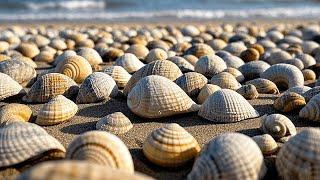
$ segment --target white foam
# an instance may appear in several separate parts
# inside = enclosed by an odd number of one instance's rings
[[[38,3],[36,2],[29,2],[25,3],[25,6],[30,9],[36,10],[45,9],[50,9],[48,8],[55,9],[68,9],[72,10],[73,9],[77,9],[94,8],[101,9],[105,8],[105,1],[101,1],[83,0],[69,0],[67,1],[51,1]]]

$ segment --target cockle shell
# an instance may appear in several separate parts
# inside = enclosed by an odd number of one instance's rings
[[[227,89],[236,90],[240,88],[241,86],[241,85],[232,74],[226,72],[222,72],[218,74],[213,76],[210,81],[211,84],[217,85],[223,89]]]
[[[25,93],[24,89],[23,88],[19,83],[14,80],[9,76],[7,74],[1,73],[0,74],[0,101],[4,100],[6,98],[20,94]]]
[[[67,50],[65,51],[61,54],[57,56],[54,60],[53,65],[55,65],[55,66],[63,62],[64,60],[65,62],[66,57],[71,56],[75,56],[77,55],[75,51],[71,50]]]
[[[147,55],[144,60],[146,63],[150,63],[157,60],[164,60],[168,58],[168,55],[166,51],[164,50],[159,48],[155,48],[155,49],[150,50],[148,54]]]
[[[34,61],[38,62],[42,62],[51,63],[54,61],[54,53],[47,51],[41,51],[38,55],[34,57]]]
[[[229,123],[236,122],[252,118],[259,117],[259,113],[252,107],[246,99],[239,94],[232,90],[226,89],[222,89],[217,91],[207,98],[205,102],[202,105],[198,113],[198,115],[204,118],[214,122],[223,123]]]
[[[268,134],[262,134],[264,135],[260,135],[252,137],[252,138],[257,144],[264,155],[269,155],[273,154],[277,152],[279,148],[275,140]]]
[[[155,75],[151,75],[144,78],[139,81],[130,92],[127,99],[127,104],[131,111],[136,114],[142,117],[151,118],[157,118],[196,111],[199,110],[199,106],[177,85],[168,79],[162,76]]]
[[[207,77],[211,77],[221,72],[225,69],[227,68],[226,64],[219,56],[213,55],[209,55],[211,56],[202,56],[197,62],[195,66],[195,71],[200,73]]]
[[[268,58],[267,57],[266,62],[270,64],[271,65],[277,64],[287,60],[292,59],[292,57],[288,52],[280,50],[281,51],[272,52]]]
[[[256,78],[258,79],[254,79],[246,82],[245,84],[250,84],[254,85],[259,93],[264,94],[279,94],[279,91],[277,87],[272,81],[266,79],[260,78]]]
[[[243,64],[245,65],[240,66],[238,70],[243,74],[246,80],[250,80],[252,79],[259,78],[261,73],[262,73],[270,67],[271,66],[267,63],[259,60],[260,61],[253,61]]]
[[[36,124],[41,125],[47,126],[51,125],[55,125],[66,121],[73,117],[77,112],[78,110],[78,106],[73,102],[62,95],[58,95],[50,100],[49,102],[43,105],[43,106],[38,113],[37,118],[35,121]]]
[[[145,65],[133,54],[129,53],[125,53],[125,54],[121,56],[116,60],[115,65],[120,66],[121,66],[129,73],[133,73],[137,71]]]
[[[303,86],[304,84],[304,78],[302,72],[296,67],[292,65],[286,64],[275,64],[277,65],[273,65],[265,71],[260,74],[261,78],[263,78],[268,79],[272,81],[279,87],[279,86],[287,89],[296,86]]]
[[[58,95],[63,95],[68,98],[70,98],[76,94],[78,93],[79,88],[78,86],[72,79],[65,75],[57,73],[49,73],[40,77],[32,86],[26,96],[23,97],[23,101],[28,102],[35,102],[40,103],[47,102],[52,98]]]
[[[1,107],[0,112],[0,127],[5,125],[13,121],[19,121],[28,122],[32,117],[32,111],[28,106],[23,104],[11,103],[12,104],[8,104]]]
[[[196,56],[192,55],[184,55],[183,58],[188,61],[188,62],[194,66],[195,66],[195,65],[198,60],[198,58]]]
[[[91,48],[85,47],[81,47],[76,50],[77,55],[81,56],[86,59],[89,63],[89,64],[93,66],[93,65],[97,65],[103,63],[103,61],[101,57],[97,51]]]
[[[295,66],[299,69],[301,70],[305,68],[304,67],[303,63],[300,59],[294,58],[292,59],[286,60],[280,63],[290,64]]]
[[[255,86],[251,84],[247,84],[249,85],[244,85],[235,91],[244,97],[246,99],[254,99],[258,98],[259,94]]]
[[[207,98],[212,94],[217,91],[221,89],[219,86],[211,84],[206,84],[206,85],[202,87],[198,96],[197,99],[200,104],[204,103]]]
[[[0,151],[3,153],[0,153],[0,167],[7,167],[22,163],[28,160],[34,160],[42,157],[47,155],[51,156],[46,152],[59,152],[60,157],[55,157],[53,156],[49,159],[61,159],[64,155],[65,149],[58,140],[51,136],[43,129],[39,126],[33,123],[21,122],[16,121],[8,124],[0,129]]]
[[[124,88],[128,82],[130,80],[131,76],[123,67],[119,66],[109,66],[104,69],[104,73],[105,73],[111,76],[114,80],[119,88]]]
[[[186,60],[184,58],[177,56],[172,56],[174,57],[170,57],[166,60],[169,60],[174,63],[179,67],[182,72],[187,72],[194,71],[194,66]]]
[[[17,50],[25,56],[31,58],[33,58],[40,53],[40,52],[37,46],[31,43],[21,43],[17,48]]]
[[[202,87],[206,85],[208,80],[207,79],[206,77],[199,73],[193,72],[188,72],[176,79],[175,83],[179,86],[180,86],[182,90],[184,90],[187,94],[188,96],[193,97],[198,96]]]
[[[197,43],[199,44],[195,44],[186,50],[185,55],[189,55],[190,54],[195,56],[199,58],[203,56],[210,56],[214,55],[215,52],[214,51],[209,45],[202,43]]]
[[[67,48],[67,44],[61,39],[52,39],[49,45],[50,46],[57,50],[63,50]]]
[[[312,80],[312,81],[316,80],[316,75],[314,71],[310,69],[306,69],[302,70],[302,73],[305,81]]]
[[[105,73],[101,72],[94,72],[87,77],[80,86],[76,102],[79,103],[92,103],[101,101],[109,99],[110,97],[114,97],[117,96],[118,92],[118,88],[115,81],[114,81],[112,77]]]
[[[320,131],[315,128],[309,128],[304,130],[303,130],[292,138],[282,146],[277,156],[276,163],[276,167],[280,177],[287,180],[292,179],[318,179],[320,176],[320,162],[319,164],[320,155],[319,151],[320,147]]]
[[[177,167],[185,164],[196,157],[200,151],[200,147],[198,143],[195,138],[182,127],[178,124],[174,123],[169,123],[171,124],[166,124],[162,127],[153,131],[151,134],[149,134],[143,145],[143,153],[151,162],[160,166],[167,167]]]
[[[299,53],[300,54],[296,54],[295,58],[296,58],[300,59],[303,63],[304,64],[304,68],[308,68],[316,64],[316,60],[310,55],[309,54]]]
[[[306,105],[305,107],[300,110],[299,115],[300,118],[303,118],[315,121],[320,121],[320,94],[318,94],[316,95],[310,99],[310,100]]]
[[[8,75],[16,81],[23,86],[27,86],[36,76],[36,72],[34,68],[29,65],[28,64],[21,61],[15,60],[6,60],[8,61],[4,61],[0,62],[0,72]]]
[[[144,45],[138,44],[133,44],[135,45],[131,45],[125,52],[127,53],[131,53],[134,54],[137,58],[141,60],[145,59],[145,58],[149,52],[148,47],[147,49]]]
[[[244,77],[242,73],[237,69],[230,67],[226,68],[223,72],[227,72],[231,74],[235,77],[238,82],[243,82],[245,78]]]
[[[243,42],[233,42],[231,43],[230,43],[225,47],[222,49],[229,52],[233,55],[238,56],[240,56],[241,52],[242,52],[248,48],[245,46]]]
[[[309,90],[304,93],[303,94],[302,96],[304,97],[306,102],[309,102],[311,99],[312,98],[316,95],[320,93],[320,86],[317,86],[313,87],[313,88]]]
[[[133,126],[130,120],[121,112],[117,112],[110,114],[100,119],[96,124],[96,129],[106,131],[116,135],[123,134],[129,131]]]
[[[92,162],[97,164],[109,166],[110,168],[123,170],[132,173],[134,172],[134,167],[132,158],[130,153],[128,149],[124,143],[116,136],[110,133],[102,131],[89,131],[91,132],[86,132],[76,137],[69,145],[67,149],[66,156],[67,159],[78,160],[82,160]]]
[[[290,93],[285,93],[283,94],[278,98],[274,101],[274,108],[278,110],[278,111],[285,112],[289,112],[293,110],[300,109],[304,106],[306,105],[306,103],[304,97],[298,94],[293,92],[288,92]]]
[[[213,39],[207,42],[207,43],[213,50],[217,51],[223,49],[227,44],[226,42],[221,39]]]
[[[303,94],[311,89],[313,89],[307,86],[296,86],[294,87],[289,88],[286,92],[285,90],[285,94],[287,92],[294,92],[303,96]]]
[[[127,95],[139,80],[147,76],[152,75],[157,75],[165,77],[172,81],[176,80],[178,77],[182,76],[182,73],[177,65],[170,61],[166,60],[158,60],[151,63],[150,63],[143,67],[132,75],[132,76],[126,85],[123,92],[126,96]]]
[[[266,172],[266,168],[264,163],[263,156],[257,144],[249,137],[245,135],[238,133],[226,133],[214,137],[202,151],[200,155],[196,160],[191,171],[188,175],[189,180],[197,179],[201,180],[218,179],[259,179],[263,178]]]
[[[245,64],[243,60],[240,58],[236,56],[232,55],[226,55],[222,57],[221,57],[225,62],[228,68],[229,67],[235,68],[237,69],[241,66]]]

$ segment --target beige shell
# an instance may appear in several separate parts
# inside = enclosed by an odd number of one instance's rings
[[[10,44],[8,42],[4,41],[0,41],[0,51],[1,53],[9,49]]]
[[[110,133],[102,131],[89,131],[91,132],[86,132],[76,137],[69,145],[67,149],[66,156],[67,159],[78,160],[82,160],[92,162],[97,164],[104,165],[108,166],[113,169],[118,169],[126,171],[132,173],[134,172],[134,167],[132,158],[130,153],[128,149],[124,143],[116,136]]]
[[[316,95],[310,99],[310,100],[306,105],[305,107],[300,110],[299,115],[300,118],[308,119],[314,121],[320,121],[320,94],[318,94]]]
[[[245,64],[243,60],[240,58],[236,56],[229,54],[228,53],[229,52],[223,51],[219,51],[219,53],[226,53],[226,54],[219,55],[225,62],[228,68],[229,67],[238,69],[240,67]],[[218,55],[217,53],[216,55]]]
[[[239,94],[232,90],[226,89],[222,89],[217,91],[207,98],[205,102],[202,105],[198,113],[198,115],[204,118],[214,122],[225,123],[229,123],[236,122],[252,118],[259,117],[259,113],[250,105],[248,101]]]
[[[170,57],[166,60],[169,60],[174,63],[179,67],[182,72],[187,72],[194,71],[194,66],[185,59],[181,57],[177,56],[172,56],[174,57]]]
[[[311,89],[313,89],[307,86],[296,86],[291,88],[290,88],[286,91],[284,92],[294,92],[298,94],[303,95],[303,94]]]
[[[255,86],[251,84],[247,84],[249,85],[244,85],[235,91],[244,97],[246,99],[254,99],[258,98],[259,94]]]
[[[64,157],[65,148],[60,144],[60,142],[53,137],[48,134],[44,129],[37,125],[32,123],[22,122],[15,121],[1,128],[0,129],[0,151],[3,153],[0,153],[0,167],[7,167],[22,163],[26,161],[35,161],[45,156],[51,156],[49,159],[60,159]],[[58,156],[54,157],[54,153]],[[52,155],[50,155],[50,152],[53,153]]]
[[[195,71],[204,75],[211,78],[213,76],[221,72],[225,69],[227,68],[227,66],[225,62],[219,56],[213,55],[209,55],[211,56],[202,56],[197,62],[195,66]]]
[[[214,55],[215,52],[214,51],[209,45],[202,43],[197,43],[199,44],[195,44],[186,50],[185,55],[189,55],[190,54],[195,56],[199,58],[203,56],[210,56]]]
[[[152,75],[157,75],[165,77],[172,81],[176,80],[178,77],[182,76],[182,72],[180,70],[178,66],[170,61],[166,60],[158,60],[151,63],[150,63],[143,67],[132,75],[132,76],[126,85],[123,92],[126,95],[128,95],[131,90],[139,80],[147,76]]]
[[[1,73],[0,74],[0,101],[4,100],[6,98],[20,94],[25,93],[24,89],[23,88],[19,83],[14,80],[9,76],[7,74]]]
[[[109,66],[104,69],[104,73],[105,73],[111,76],[114,80],[119,88],[124,88],[128,82],[130,80],[131,76],[123,67],[119,66]]]
[[[36,72],[35,69],[26,63],[21,61],[15,60],[6,60],[8,61],[4,61],[0,62],[0,72],[8,75],[16,81],[23,86],[25,86],[29,85],[36,76]]]
[[[52,98],[58,95],[63,95],[68,98],[70,98],[78,93],[79,88],[77,84],[71,79],[69,77],[62,74],[56,73],[49,73],[40,77],[32,86],[27,94],[23,97],[23,101],[28,102],[35,102],[40,103],[47,102]]]
[[[303,130],[292,138],[282,146],[277,156],[276,162],[276,166],[279,176],[284,179],[318,179],[320,176],[320,162],[319,164],[320,155],[319,151],[320,147],[320,133],[319,129],[313,128],[309,128],[304,130]]]
[[[55,39],[51,40],[51,41],[49,45],[50,46],[57,50],[63,50],[67,48],[67,44],[61,39]]]
[[[198,58],[196,56],[192,55],[184,55],[183,58],[188,61],[188,62],[194,66],[195,66],[195,65],[198,60]]]
[[[207,43],[213,50],[217,51],[223,49],[227,44],[226,42],[221,39],[213,39],[207,42]]]
[[[30,120],[31,120],[33,114],[31,109],[26,105],[22,104],[13,103],[9,104],[8,104],[1,107],[0,112],[0,127],[6,125],[10,122],[15,121],[20,121],[27,122]]]
[[[188,72],[176,79],[175,83],[183,90],[187,93],[188,96],[193,97],[198,96],[202,87],[203,87],[207,84],[207,80],[208,81],[206,77],[199,73],[193,72]]]
[[[21,43],[17,48],[17,50],[25,56],[31,58],[33,58],[40,53],[40,51],[36,45],[29,43]]]
[[[133,73],[137,71],[145,65],[133,54],[129,53],[125,53],[125,54],[121,56],[116,60],[115,65],[120,66],[121,66],[129,73]]]
[[[270,56],[265,60],[271,65],[272,65],[276,64],[281,63],[286,60],[292,59],[292,57],[288,52],[284,51],[280,50],[282,51],[277,51],[270,54]]]
[[[1,61],[10,60],[11,58],[11,57],[7,55],[3,54],[0,54],[0,63]]]
[[[267,170],[265,166],[263,156],[257,144],[249,137],[245,135],[238,133],[226,133],[217,136],[212,139],[196,160],[191,171],[188,175],[187,179],[191,180],[196,179],[202,180],[217,179],[262,179],[264,176]]]
[[[198,95],[197,99],[200,104],[203,104],[208,97],[215,92],[221,89],[219,86],[211,84],[206,84],[200,91],[199,95]]]
[[[148,54],[147,55],[144,60],[146,63],[150,63],[157,60],[166,60],[168,57],[168,55],[166,51],[162,49],[158,48],[157,48],[150,50]]]
[[[199,106],[177,85],[173,82],[166,78],[162,76],[155,75],[151,75],[144,78],[139,81],[131,91],[128,95],[127,104],[131,111],[136,114],[142,117],[149,118],[157,118],[196,111],[199,110]]]
[[[259,78],[261,73],[262,73],[270,67],[271,66],[267,63],[263,61],[257,60],[259,61],[252,61],[244,64],[239,67],[238,69],[244,76],[246,80],[250,80],[252,79]]]
[[[238,82],[243,82],[245,78],[244,77],[242,73],[237,69],[235,68],[230,67],[226,68],[223,72],[227,72],[231,74],[235,77]]]
[[[240,88],[241,86],[241,85],[232,74],[226,72],[222,72],[218,74],[213,76],[210,81],[211,84],[217,85],[223,89],[227,89],[236,90]]]
[[[111,114],[110,114],[100,119],[96,124],[96,129],[99,130],[106,131],[116,135],[123,134],[129,131],[133,126],[130,120],[121,112],[116,112]]]
[[[258,79],[251,80],[246,82],[245,84],[251,84],[255,86],[258,92],[258,93],[265,94],[279,94],[279,91],[277,87],[272,81],[266,79],[260,78],[256,78]]]
[[[131,53],[135,55],[136,55],[137,58],[141,60],[142,60],[146,57],[149,52],[148,47],[147,49],[144,45],[138,44],[133,44],[135,45],[131,45],[125,52],[127,53]]]
[[[77,55],[75,51],[71,50],[67,50],[65,51],[61,54],[57,56],[54,60],[53,65],[55,65],[55,66],[65,61],[66,57],[71,56],[75,56]]]
[[[269,155],[273,154],[277,152],[279,148],[275,140],[268,134],[262,134],[264,135],[260,135],[252,137],[252,138],[257,144],[264,155]]]
[[[239,42],[241,41],[238,42],[234,42],[227,44],[227,46],[222,49],[231,53],[231,54],[236,56],[240,56],[241,52],[242,52],[247,49],[243,42]]]
[[[305,97],[306,102],[309,102],[311,99],[312,98],[316,95],[320,93],[320,86],[317,86],[313,87],[313,88],[309,90],[304,93],[303,94],[304,99]]]
[[[192,160],[197,156],[200,151],[200,147],[198,143],[195,138],[182,127],[178,124],[174,123],[169,123],[171,124],[166,124],[162,127],[153,131],[146,139],[143,145],[143,152],[146,157],[153,163],[160,166],[167,167],[177,167],[183,165]]]
[[[43,106],[38,113],[37,118],[35,121],[36,124],[45,126],[54,125],[64,122],[68,120],[74,116],[77,112],[78,110],[78,106],[73,102],[62,95],[58,95],[50,100],[49,102],[43,105]]]
[[[312,81],[316,80],[316,75],[314,71],[310,69],[306,69],[302,70],[302,73],[305,81],[312,80]]]
[[[49,179],[53,180],[57,179],[70,180],[94,180],[111,179],[118,180],[123,179],[123,180],[127,179],[134,180],[152,180],[153,178],[147,176],[139,173],[129,173],[125,171],[115,169],[111,169],[105,166],[93,163],[82,161],[74,161],[64,160],[62,161],[53,161],[42,163],[31,168],[21,174],[17,178],[17,180],[32,180]]]
[[[298,94],[293,92],[288,92],[290,93],[285,93],[283,94],[278,98],[274,101],[274,108],[278,110],[278,111],[285,112],[289,112],[294,110],[298,110],[302,108],[302,107],[306,105],[306,103],[304,97]]]
[[[282,63],[289,64],[296,66],[297,68],[301,70],[304,69],[304,65],[302,61],[301,60],[297,58],[292,58],[294,59],[290,59],[282,62]]]
[[[85,47],[80,47],[82,48],[78,48],[76,52],[77,54],[77,55],[81,56],[86,59],[89,63],[89,64],[93,66],[93,65],[97,65],[103,63],[102,59],[98,52],[95,50],[91,48]]]
[[[296,54],[295,58],[296,58],[300,59],[303,63],[304,64],[304,68],[309,68],[314,65],[316,64],[316,60],[310,55],[309,54],[299,53],[300,54]]]

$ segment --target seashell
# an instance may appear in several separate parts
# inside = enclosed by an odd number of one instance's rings
[[[260,78],[256,78],[258,79],[255,79],[248,81],[245,83],[246,85],[251,84],[255,86],[258,92],[258,93],[265,94],[279,94],[279,91],[277,87],[272,81],[266,79]]]
[[[198,96],[202,87],[204,87],[207,83],[208,81],[206,77],[199,73],[193,72],[188,72],[176,79],[175,83],[183,90],[187,93],[188,96],[193,97]]]
[[[31,168],[21,174],[17,178],[17,180],[52,179],[63,179],[67,180],[76,179],[95,180],[102,179],[121,179],[142,180],[152,180],[152,178],[142,174],[138,173],[134,173],[134,174],[123,171],[122,170],[112,169],[102,165],[91,163],[83,161],[70,161],[65,160],[61,161],[53,161],[42,163]]]
[[[181,88],[170,80],[162,76],[155,75],[151,75],[144,78],[139,81],[130,92],[127,99],[127,104],[131,111],[136,114],[142,117],[149,118],[157,118],[169,116],[179,114],[197,111],[199,107]]]
[[[124,88],[128,82],[130,80],[131,76],[122,66],[109,66],[104,69],[104,73],[105,73],[111,76],[114,80],[119,88]]]
[[[284,92],[286,93],[290,92],[294,92],[303,96],[304,93],[311,89],[313,89],[307,86],[296,86],[291,88],[290,88],[286,91]]]
[[[244,97],[246,99],[254,99],[258,98],[259,94],[255,86],[251,84],[247,84],[249,85],[244,85],[235,91]]]
[[[320,131],[315,128],[310,128],[303,130],[299,133],[293,137],[289,139],[289,141],[284,144],[280,150],[277,156],[276,163],[276,167],[280,177],[284,179],[318,179],[320,176],[320,165],[319,161],[320,155],[319,151],[320,145],[320,141],[319,139],[320,135]]]
[[[224,50],[220,50],[214,54],[222,58],[224,58],[228,56],[234,57],[238,57],[237,56],[235,56],[228,52]],[[244,64],[244,62],[240,57],[239,59],[239,56],[236,60],[240,59]],[[233,60],[229,61],[232,62],[232,61]]]
[[[198,58],[200,58],[204,56],[210,56],[214,55],[215,52],[214,51],[209,45],[202,43],[198,43],[196,44],[195,44],[189,48],[185,51],[185,55],[191,55],[189,54],[196,56]]]
[[[24,96],[22,100],[26,102],[33,102],[42,103],[47,102],[52,98],[58,95],[63,95],[68,98],[70,98],[78,93],[79,88],[75,82],[67,76],[57,73],[49,73],[42,76],[33,84],[28,93]]]
[[[138,44],[133,44],[135,45],[131,45],[125,52],[127,53],[131,53],[134,54],[137,58],[141,60],[145,59],[149,52],[148,47],[147,49],[144,45]]]
[[[41,51],[38,55],[34,57],[34,61],[38,62],[42,62],[51,63],[54,61],[54,54],[52,52],[46,51]]]
[[[236,90],[240,88],[241,86],[241,85],[232,74],[226,72],[222,72],[218,74],[213,76],[210,81],[211,84],[217,85],[223,89],[227,89]]]
[[[249,80],[259,78],[261,73],[262,73],[270,67],[271,66],[267,63],[263,61],[253,61],[246,63],[239,67],[238,69],[244,76],[246,80]]]
[[[9,76],[7,74],[1,73],[0,74],[0,101],[4,100],[6,98],[20,94],[25,93],[24,89],[23,88],[19,83],[14,80]]]
[[[304,77],[304,79],[305,81],[312,80],[312,81],[316,80],[316,75],[314,71],[310,69],[305,69],[301,71]]]
[[[65,42],[61,39],[54,39],[50,41],[49,46],[50,46],[55,49],[58,50],[62,50],[67,49],[67,45],[66,42]]]
[[[11,57],[7,55],[3,54],[0,54],[0,63],[2,61],[11,60]]]
[[[166,124],[162,127],[153,131],[147,138],[143,144],[143,152],[146,157],[153,163],[160,166],[167,167],[177,167],[183,165],[192,160],[197,156],[200,151],[200,147],[198,143],[195,138],[182,127],[178,124],[174,123],[169,123],[171,124]]]
[[[271,53],[269,57],[266,59],[267,63],[269,63],[271,65],[277,64],[287,60],[292,59],[292,57],[288,52],[284,51],[277,51],[272,53]]]
[[[243,82],[245,78],[244,77],[242,73],[238,70],[234,68],[230,67],[226,68],[223,72],[227,72],[231,74],[235,77],[238,82]]]
[[[203,104],[208,97],[215,92],[221,89],[219,86],[211,84],[206,84],[206,85],[202,87],[200,92],[197,98],[198,102],[201,104]]]
[[[248,48],[248,49],[242,52],[241,51],[240,58],[245,62],[255,61],[258,60],[260,56],[259,51],[253,48]]]
[[[309,54],[299,53],[300,54],[296,54],[295,58],[296,58],[300,59],[303,63],[304,64],[304,68],[308,68],[316,64],[316,60],[310,55]]]
[[[182,72],[187,72],[194,71],[194,66],[186,60],[183,58],[178,56],[174,56],[167,59],[168,60],[169,60],[174,63],[179,67]]]
[[[259,147],[261,151],[264,155],[271,155],[277,152],[279,148],[275,140],[268,134],[262,134],[264,135],[260,135],[252,137],[252,139],[256,142]]]
[[[311,54],[313,50],[319,47],[319,44],[313,41],[303,41],[303,43],[301,44],[303,52],[307,54]]]
[[[297,58],[293,58],[293,59],[286,60],[282,62],[282,63],[294,65],[295,66],[300,70],[304,69],[304,65],[302,61],[301,60]]]
[[[10,45],[8,42],[4,41],[0,41],[0,51],[1,53],[9,49]]]
[[[227,68],[226,64],[219,56],[213,55],[209,55],[211,56],[204,56],[200,58],[197,62],[195,66],[195,71],[204,75],[211,78],[213,76],[221,72],[225,69]]]
[[[75,56],[77,55],[75,51],[71,50],[67,50],[65,51],[61,54],[57,56],[54,60],[53,65],[55,65],[55,66],[65,61],[66,57],[71,56]]]
[[[116,135],[123,134],[129,131],[133,126],[130,120],[121,112],[116,112],[111,114],[110,114],[100,119],[96,124],[96,129],[99,130],[106,131]]]
[[[184,26],[181,30],[181,33],[186,36],[192,36],[190,37],[196,36],[200,34],[200,32],[198,28],[192,25],[186,25],[188,26]]]
[[[69,56],[65,57],[64,61],[59,65],[57,65],[55,71],[59,73],[63,74],[69,77],[74,80],[78,83],[82,83],[87,76],[91,74],[92,74],[92,68],[88,61],[82,57],[77,55],[75,56]]]
[[[80,47],[94,48],[94,41],[93,41],[90,39],[85,39],[76,43],[76,47],[82,48]]]
[[[306,102],[308,102],[312,99],[311,98],[320,93],[320,86],[316,86],[306,92],[305,93],[304,92],[302,96],[304,97]]]
[[[147,47],[147,48],[152,50],[153,49],[159,49],[157,48],[162,49],[165,51],[168,51],[170,47],[169,46],[165,41],[159,40],[156,40],[148,42]]]
[[[97,65],[103,63],[103,61],[101,57],[97,51],[91,48],[85,47],[80,47],[82,48],[78,48],[76,52],[77,54],[78,55],[86,59],[89,63],[89,64],[93,66],[93,65]]]
[[[118,58],[124,54],[124,52],[122,50],[115,48],[109,48],[104,52],[103,53],[103,57],[102,55],[103,61],[108,62],[114,61]],[[130,53],[134,54],[138,57],[137,55],[139,55],[138,52],[136,52],[132,50],[132,52],[130,52],[126,51],[126,53]]]
[[[260,56],[264,54],[265,52],[265,50],[263,46],[259,44],[255,43],[257,44],[253,44],[249,46],[249,47],[254,49],[258,51]]]
[[[27,64],[21,61],[13,60],[7,60],[9,61],[4,61],[0,62],[0,72],[8,75],[13,79],[23,86],[27,86],[36,76],[36,72],[34,68]]]
[[[234,42],[230,43],[225,47],[222,49],[230,53],[235,56],[240,56],[241,52],[245,51],[247,48],[244,44],[243,42]]]
[[[263,46],[265,50],[267,50],[271,49],[276,48],[276,44],[273,42],[267,39],[264,39],[257,42],[257,43]]]
[[[0,148],[1,152],[0,157],[0,168],[16,165],[28,161],[39,162],[40,159],[47,156],[47,160],[52,159],[61,159],[64,157],[65,149],[60,143],[60,142],[46,132],[44,129],[37,125],[32,123],[22,122],[15,121],[1,128],[0,129],[0,142],[1,140]]]
[[[213,39],[207,42],[207,43],[213,50],[217,51],[222,49],[227,46],[227,43],[221,39]]]
[[[306,105],[306,103],[304,97],[298,94],[293,92],[288,92],[290,93],[285,93],[283,94],[278,98],[274,101],[274,108],[278,110],[278,111],[285,112],[289,112],[297,109],[301,109],[302,107]]]
[[[78,110],[78,106],[73,102],[62,95],[58,95],[58,96],[52,98],[48,103],[44,104],[42,108],[40,110],[35,121],[36,124],[46,126],[59,124],[66,121],[70,119],[76,114]]]
[[[31,59],[27,57],[24,56],[14,55],[11,60],[14,60],[21,61],[29,65],[34,68],[37,68],[37,64]]]
[[[208,97],[199,110],[198,115],[204,118],[214,122],[223,123],[229,123],[236,122],[252,118],[259,117],[259,113],[250,105],[248,101],[239,94],[234,91],[227,89],[222,89],[217,91]]]
[[[243,134],[237,133],[224,133],[213,138],[208,144],[205,149],[196,160],[191,171],[188,175],[187,179],[191,180],[194,179],[204,180],[209,179],[262,179],[267,171],[264,161],[263,156],[257,144],[249,137]]]
[[[319,106],[320,98],[320,94],[316,94],[318,95],[313,96],[306,105],[306,106],[301,109],[299,113],[299,117],[301,118],[308,119],[314,121],[320,121],[320,112],[319,114],[320,108],[320,104]]]
[[[17,48],[17,50],[25,56],[31,58],[33,58],[40,53],[40,51],[36,45],[29,43],[21,43]]]
[[[0,127],[1,127],[8,124],[10,122],[15,121],[19,121],[28,122],[32,117],[32,111],[28,106],[23,104],[11,103],[12,104],[8,104],[1,107],[0,112]]]
[[[168,58],[167,52],[164,50],[159,48],[155,48],[155,49],[150,50],[146,57],[145,57],[144,61],[147,63],[148,63],[158,60],[164,60]]]
[[[302,72],[296,67],[292,65],[286,64],[275,64],[277,65],[273,65],[265,71],[260,74],[261,78],[269,79],[277,85],[277,87],[284,88],[288,89],[289,88],[296,86],[303,86],[304,84],[304,80]]]
[[[198,58],[196,56],[192,55],[184,55],[183,58],[188,61],[188,62],[194,66],[195,66],[196,62],[197,64]]]
[[[132,73],[133,73],[137,71],[143,67],[145,65],[133,54],[129,53],[125,53],[125,54],[121,56],[116,60],[115,65],[120,66],[122,66],[127,72]]]
[[[132,76],[126,85],[123,92],[126,95],[128,95],[131,90],[139,80],[147,76],[152,75],[157,75],[165,77],[170,80],[173,81],[175,81],[178,77],[182,76],[182,73],[177,65],[170,61],[166,60],[158,60],[151,63],[150,63],[143,67],[132,75]]]
[[[66,159],[77,160],[82,160],[102,165],[108,166],[113,169],[118,169],[123,170],[130,173],[134,173],[134,167],[132,158],[130,153],[128,149],[124,143],[116,136],[110,133],[102,131],[89,131],[91,132],[86,132],[80,135],[73,139],[73,140],[69,145],[67,149],[66,155]]]

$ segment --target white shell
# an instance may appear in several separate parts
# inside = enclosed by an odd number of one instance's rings
[[[9,76],[7,74],[1,73],[0,74],[0,101],[4,100],[6,98],[17,95],[18,94],[23,93],[25,92],[23,88],[19,83],[14,80]]]
[[[241,85],[233,75],[227,72],[222,72],[218,74],[213,76],[210,81],[210,83],[218,86],[222,88],[223,89],[227,89],[236,90],[240,88],[241,86]]]
[[[320,94],[318,94],[316,95],[310,99],[310,101],[300,110],[299,115],[300,118],[303,118],[315,121],[320,121]]]
[[[222,89],[219,86],[211,84],[206,84],[201,90],[197,98],[197,99],[200,104],[204,103],[207,98],[212,94],[218,90]]]
[[[195,66],[195,71],[202,74],[207,77],[211,77],[221,72],[225,69],[227,68],[227,66],[225,62],[219,56],[213,55],[210,56],[208,55],[204,56],[202,56],[197,62]]]
[[[104,69],[104,73],[105,73],[111,76],[114,80],[119,88],[124,88],[129,80],[130,80],[131,76],[122,66],[109,66]]]
[[[125,54],[121,56],[116,60],[115,65],[120,66],[121,66],[129,73],[133,73],[137,71],[145,65],[133,54],[129,53],[125,53]]]

